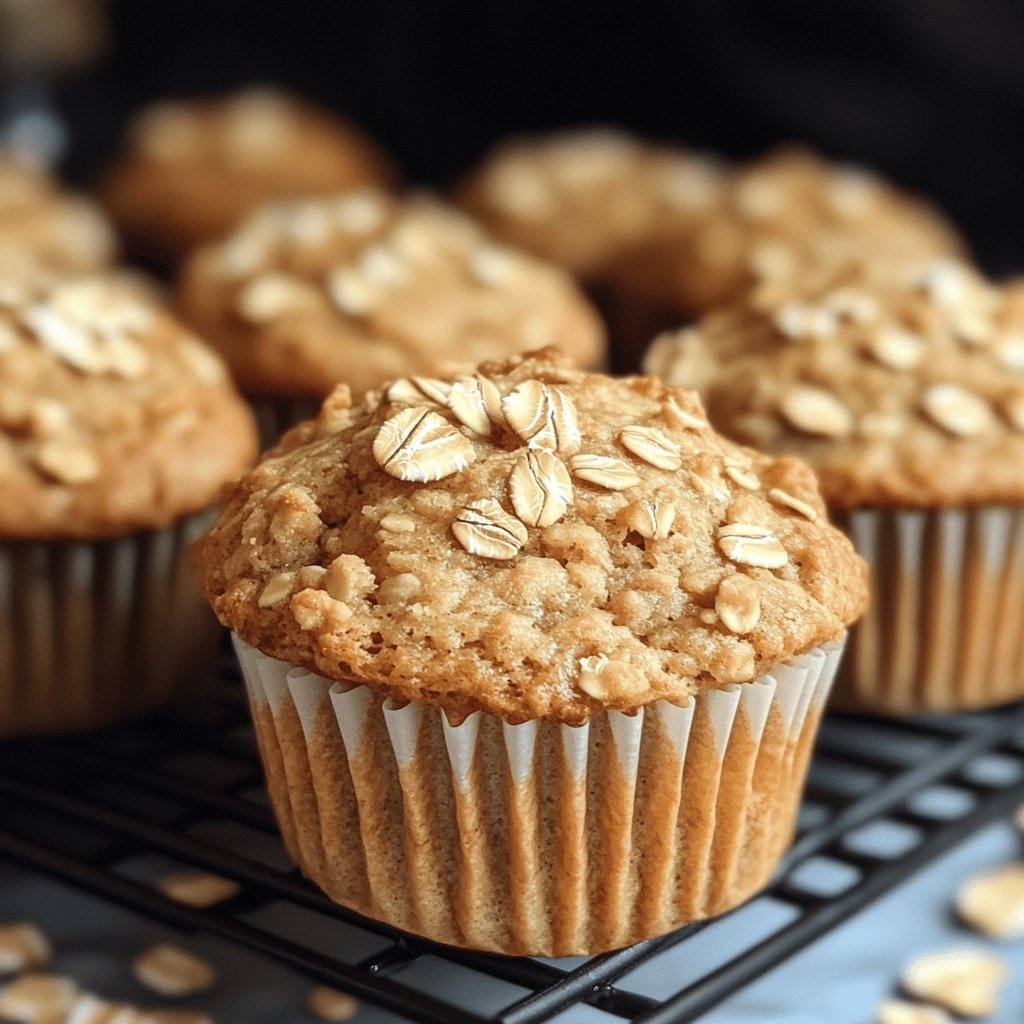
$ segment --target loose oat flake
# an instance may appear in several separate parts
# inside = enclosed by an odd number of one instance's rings
[[[442,479],[464,469],[476,459],[476,452],[469,440],[437,413],[422,407],[411,407],[402,410],[382,425],[373,443],[373,453],[379,465],[390,475],[402,480],[414,482],[428,482]]]
[[[137,981],[161,995],[169,997],[183,997],[209,990],[216,983],[216,972],[207,962],[184,949],[170,943],[162,943],[149,948],[134,959],[132,966],[133,973]]]
[[[307,999],[307,1007],[312,1014],[320,1019],[327,1021],[343,1021],[351,1019],[356,1013],[358,1009],[358,1003],[351,995],[325,986],[318,986],[311,990]]]
[[[897,999],[886,999],[879,1004],[876,1010],[876,1024],[953,1024],[953,1019],[946,1010],[939,1007],[925,1005]]]
[[[575,406],[562,389],[531,379],[519,385],[502,399],[501,408],[508,426],[530,447],[544,448],[566,456],[578,451],[582,440]]]
[[[1018,939],[1024,937],[1024,863],[1013,863],[973,877],[963,884],[958,892],[955,905],[958,915],[964,922],[983,934],[1000,939]]]
[[[634,455],[657,468],[671,471],[679,469],[682,464],[680,447],[657,428],[638,426],[628,426],[619,433],[618,439],[622,446]]]
[[[528,526],[545,527],[557,522],[567,511],[573,500],[573,488],[570,476],[563,462],[551,452],[540,449],[530,449],[518,458],[509,478],[509,488],[512,504],[518,517]]]
[[[473,502],[462,509],[452,526],[453,533],[461,545],[470,553],[481,557],[499,560],[511,559],[517,555],[528,540],[527,529],[520,520],[504,511],[497,501],[487,498]]]
[[[901,979],[903,989],[911,996],[942,1006],[959,1016],[978,1018],[990,1016],[996,1011],[998,991],[1009,977],[1009,966],[1005,959],[978,948],[938,952],[920,957],[906,966]]]
[[[0,1019],[23,1022],[40,1022],[46,1024],[55,1021],[63,1021],[73,1005],[78,995],[78,986],[72,979],[54,974],[37,973],[24,975],[6,985],[0,993]]]
[[[44,966],[52,960],[52,948],[46,936],[35,924],[28,922],[0,923],[0,976],[31,970]]]
[[[619,491],[638,485],[641,481],[639,476],[628,463],[618,458],[594,454],[582,453],[572,457],[569,464],[573,475],[581,479],[610,490]]]
[[[788,561],[788,554],[774,532],[760,525],[739,523],[720,526],[717,532],[718,545],[723,554],[732,561],[740,564],[771,569],[783,567]]]
[[[170,899],[187,906],[204,909],[211,907],[235,896],[240,890],[238,883],[230,879],[200,870],[186,869],[161,875],[156,882],[157,889]]]

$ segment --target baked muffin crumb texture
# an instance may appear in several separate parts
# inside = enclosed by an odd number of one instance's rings
[[[335,389],[316,420],[296,427],[240,485],[197,551],[207,593],[222,621],[264,652],[336,679],[378,686],[395,699],[438,703],[454,722],[480,708],[516,722],[539,717],[579,724],[604,707],[631,710],[661,698],[684,702],[697,690],[752,680],[787,658],[839,637],[866,601],[863,565],[844,536],[827,524],[812,473],[796,459],[771,459],[726,441],[709,429],[694,395],[647,378],[614,379],[577,370],[551,350],[481,367],[472,377],[401,380],[353,405],[347,388]]]
[[[762,285],[731,307],[705,317],[698,326],[657,338],[645,358],[645,370],[673,384],[693,387],[702,394],[715,427],[739,441],[768,451],[794,453],[812,463],[831,506],[846,509],[863,505],[920,507],[1019,502],[1024,496],[1019,468],[1024,457],[1024,312],[1012,288],[995,287],[964,263],[941,260],[892,268],[884,276],[869,264],[855,263],[805,276],[799,282]]]

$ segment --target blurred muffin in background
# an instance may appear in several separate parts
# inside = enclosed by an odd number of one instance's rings
[[[97,204],[85,197],[62,188],[56,179],[42,167],[0,150],[0,279],[7,283],[37,281],[42,278],[95,271],[110,266],[117,256],[118,248],[114,228]]]
[[[650,240],[627,255],[611,273],[615,323],[638,355],[658,330],[677,326],[735,299],[759,282],[788,280],[810,269],[861,259],[894,263],[965,254],[966,244],[952,224],[935,207],[862,168],[833,163],[808,148],[791,145],[779,148],[739,167],[710,204],[700,210],[698,217],[680,227],[669,220]]]
[[[220,359],[169,316],[135,278],[109,273],[32,286],[0,281],[0,522],[0,736],[65,730],[95,725],[141,710],[169,695],[179,683],[208,676],[215,661],[217,633],[191,578],[189,546],[204,526],[221,486],[246,470],[257,452],[254,426]]]
[[[396,378],[469,368],[481,360],[500,358],[548,344],[558,345],[582,366],[598,366],[604,358],[604,328],[588,301],[563,271],[493,242],[485,232],[454,208],[423,194],[398,199],[378,189],[355,191],[267,206],[254,213],[224,241],[201,248],[187,261],[180,279],[179,308],[187,322],[221,351],[241,387],[255,402],[266,441],[314,411],[337,382],[347,383],[357,395]]]
[[[238,486],[195,552],[205,590],[222,622],[234,630],[273,803],[287,848],[306,874],[334,899],[358,912],[441,942],[511,954],[561,956],[613,949],[728,910],[765,885],[791,839],[810,751],[846,632],[866,601],[865,567],[846,537],[828,523],[812,472],[796,458],[775,459],[731,443],[711,430],[694,395],[653,380],[583,373],[551,349],[482,366],[463,381],[419,391],[401,381],[354,404],[346,387],[336,388],[315,420],[294,428]]]
[[[622,254],[672,222],[688,223],[696,211],[709,208],[722,186],[725,170],[719,159],[666,145],[655,144],[613,128],[588,128],[541,135],[516,137],[493,148],[457,189],[457,201],[499,239],[563,267],[586,285],[598,283]]]
[[[837,704],[871,712],[895,714],[990,707],[1024,697],[1024,314],[1019,290],[995,287],[963,263],[940,261],[880,276],[875,269],[854,265],[757,287],[732,307],[708,315],[694,327],[657,339],[644,361],[646,370],[670,383],[691,385],[703,396],[711,420],[725,435],[775,454],[792,453],[808,461],[818,474],[826,501],[872,568],[872,608],[853,633],[836,692]]]
[[[355,125],[310,103],[271,87],[252,87],[217,98],[159,102],[141,111],[130,123],[121,152],[107,174],[102,190],[106,204],[122,231],[133,254],[158,263],[171,263],[191,247],[226,235],[248,212],[265,202],[363,185],[393,185],[398,175],[383,152]]]

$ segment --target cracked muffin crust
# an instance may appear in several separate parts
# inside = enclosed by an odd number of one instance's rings
[[[223,483],[246,471],[257,454],[252,417],[236,392],[220,359],[159,306],[146,286],[126,274],[106,273],[26,288],[0,279],[0,492],[0,536],[7,538],[94,538],[159,527],[211,505]]]
[[[861,263],[803,278],[800,282],[764,285],[727,310],[709,315],[695,327],[656,339],[645,360],[645,370],[671,384],[691,386],[702,395],[713,424],[730,437],[770,452],[796,454],[814,466],[827,501],[835,510],[874,507],[936,507],[1020,502],[1024,497],[1024,308],[1018,289],[992,286],[964,263],[938,261],[884,276]]]
[[[963,255],[967,247],[957,231],[931,204],[866,170],[834,163],[804,147],[784,146],[738,168],[718,194],[718,198],[680,232],[670,223],[647,246],[630,254],[614,271],[611,284],[618,298],[635,306],[653,306],[662,315],[680,322],[735,300],[752,286],[768,281],[793,280],[807,269],[839,264],[854,259],[903,261]]]
[[[694,395],[648,378],[615,379],[574,369],[550,350],[491,365],[453,381],[407,377],[353,405],[346,387],[335,389],[316,419],[294,428],[234,490],[213,529],[197,544],[197,559],[207,595],[221,621],[262,652],[337,680],[367,684],[399,701],[414,700],[440,706],[453,723],[480,709],[516,723],[537,717],[577,725],[603,709],[632,710],[663,698],[684,704],[693,693],[755,678],[787,659],[838,638],[865,607],[865,569],[845,537],[827,523],[813,474],[796,459],[773,459],[726,441],[709,428]]]
[[[277,89],[254,87],[212,99],[158,102],[143,110],[129,125],[121,154],[109,172],[104,187],[105,200],[114,217],[137,251],[159,258],[172,258],[195,246],[223,236],[254,208],[269,201],[365,185],[388,185],[398,177],[386,156],[354,124]]]
[[[222,351],[240,385],[248,391],[288,395],[325,395],[341,381],[358,394],[404,374],[418,374],[500,358],[551,343],[560,346],[584,365],[599,364],[604,354],[604,330],[588,302],[560,270],[496,244],[457,210],[423,194],[399,199],[378,190],[356,191],[268,206],[253,214],[225,241],[199,250],[186,264],[179,287],[180,307],[186,320]]]
[[[626,252],[664,230],[666,224],[686,225],[714,202],[726,176],[722,162],[712,157],[646,141],[614,128],[590,128],[510,139],[490,151],[457,190],[457,202],[501,240],[561,266],[583,282],[594,283]]]
[[[85,197],[61,188],[56,179],[40,167],[22,162],[0,150],[0,278],[6,281],[29,281],[45,276],[91,272],[109,266],[117,256],[117,243],[113,227],[97,205]]]

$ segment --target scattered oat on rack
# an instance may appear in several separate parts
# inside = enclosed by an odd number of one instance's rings
[[[1006,959],[978,947],[935,952],[915,959],[905,967],[901,980],[902,988],[908,995],[945,1008],[959,1016],[973,1018],[984,1018],[996,1013],[998,993],[1010,977],[1010,966]]]
[[[32,922],[0,923],[0,977],[40,968],[49,964],[53,955],[51,944],[45,934]]]
[[[170,997],[183,997],[206,991],[215,985],[217,977],[215,970],[209,963],[190,952],[171,943],[161,943],[146,950],[134,959],[132,966],[133,974],[140,983],[162,995]]]
[[[237,882],[205,871],[186,869],[162,875],[156,882],[156,888],[170,899],[188,906],[201,909],[206,909],[234,897],[241,890]]]
[[[309,1011],[319,1018],[326,1021],[345,1021],[351,1019],[358,1010],[358,1003],[351,995],[325,986],[319,986],[310,991],[307,1001],[307,1007]]]

